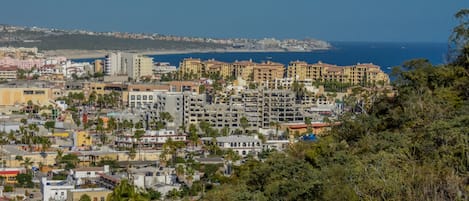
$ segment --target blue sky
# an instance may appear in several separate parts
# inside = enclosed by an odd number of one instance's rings
[[[457,23],[453,16],[460,8],[469,8],[469,0],[72,0],[10,0],[2,2],[2,8],[0,12],[0,24],[7,24],[46,27],[66,29],[84,29],[96,31],[112,31],[158,33],[186,36],[195,36],[225,38],[232,37],[262,38],[266,37],[287,38],[316,38],[331,41],[388,41],[411,42],[446,42],[453,26]]]

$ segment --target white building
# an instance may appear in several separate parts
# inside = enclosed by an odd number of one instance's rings
[[[110,165],[106,165],[102,167],[90,167],[76,168],[72,170],[71,171],[72,174],[74,179],[76,180],[76,184],[79,185],[81,185],[85,183],[85,180],[96,179],[97,179],[101,176],[99,175],[105,173],[110,173],[109,166]]]
[[[221,137],[217,137],[216,139],[216,143],[219,148],[222,149],[226,150],[231,149],[236,153],[243,157],[244,157],[250,154],[256,156],[262,151],[262,142],[258,139],[254,137],[242,135],[230,135],[232,136]],[[204,144],[208,144],[212,143],[212,138],[202,138],[202,140]]]
[[[120,75],[126,75],[127,73],[127,69],[123,69],[121,63],[122,58],[121,53],[121,52],[112,52],[114,53],[109,53],[109,54],[105,56],[104,71],[105,75],[111,76]]]
[[[166,62],[159,62],[154,64],[154,73],[157,74],[165,74],[178,71],[176,66],[171,66],[170,63]]]
[[[44,176],[41,180],[41,190],[43,197],[42,201],[63,201],[67,200],[67,194],[69,190],[71,190],[75,189],[74,184],[71,178],[69,177],[66,181],[56,180],[49,180],[45,177]]]
[[[118,146],[123,147],[130,147],[134,144],[140,144],[140,147],[144,149],[144,148],[157,149],[161,149],[163,145],[168,139],[172,139],[174,141],[179,141],[186,142],[186,134],[178,134],[173,130],[169,130],[161,129],[163,130],[154,131],[150,130],[146,131],[139,141],[135,138],[133,133],[127,133],[116,137],[115,141]]]
[[[131,91],[129,92],[128,93],[128,106],[131,108],[143,109],[147,109],[153,105],[157,99],[158,98],[156,98],[159,93],[162,93],[166,91]]]
[[[104,69],[105,75],[111,76],[126,75],[134,80],[139,80],[143,76],[153,76],[153,58],[137,54],[116,52],[117,53],[109,53],[105,58]]]
[[[65,61],[62,65],[61,64],[64,77],[71,78],[73,74],[75,74],[80,77],[80,76],[84,75],[88,72],[91,72],[91,69],[93,69],[93,67],[89,62],[73,63],[69,60],[66,63]]]

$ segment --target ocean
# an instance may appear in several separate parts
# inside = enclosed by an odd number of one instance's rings
[[[301,60],[310,63],[315,63],[319,61],[326,63],[340,65],[351,65],[359,63],[372,63],[381,66],[382,70],[389,74],[392,67],[397,66],[408,60],[418,58],[425,58],[435,65],[442,64],[446,62],[448,47],[447,43],[395,43],[373,42],[332,42],[333,48],[329,50],[322,50],[310,52],[246,52],[224,53],[198,53],[178,54],[156,55],[150,55],[154,58],[154,62],[168,62],[172,65],[178,66],[180,61],[186,58],[201,58],[202,60],[213,59],[226,62],[231,62],[251,59],[256,62],[260,62],[269,60],[287,65],[291,61]],[[93,61],[93,59],[76,59],[72,61],[78,62]]]

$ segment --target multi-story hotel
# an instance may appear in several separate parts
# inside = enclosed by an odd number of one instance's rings
[[[203,63],[205,71],[208,75],[213,74],[219,73],[220,76],[224,78],[228,78],[228,77],[232,76],[232,65],[229,63],[217,61],[212,59],[204,62]]]
[[[305,62],[298,61],[294,61],[289,64],[287,71],[287,77],[292,78],[298,80],[305,80],[310,79],[314,81],[325,82],[330,82],[349,83],[353,85],[364,84],[374,84],[379,82],[383,82],[385,84],[389,83],[389,79],[388,75],[381,70],[379,66],[372,64],[358,64],[350,66],[338,66],[324,63],[320,62],[313,64],[308,64]]]
[[[142,77],[149,76],[153,76],[153,58],[137,54],[125,53],[118,52],[116,53],[111,53],[105,56],[105,63],[104,70],[105,74],[111,76],[126,75],[133,80],[138,80]]]
[[[253,70],[254,66],[256,66],[256,63],[252,62],[252,60],[248,60],[250,61],[237,61],[233,63],[232,64],[233,73],[236,77],[240,77],[244,80],[252,80]]]
[[[284,71],[285,69],[283,64],[271,62],[269,61],[264,63],[258,64],[253,68],[253,81],[260,84],[264,84],[270,88],[274,87],[274,82],[276,79],[283,78],[284,76]]]
[[[180,63],[179,68],[180,72],[180,76],[184,77],[191,76],[195,76],[195,78],[200,78],[205,71],[204,67],[201,60],[202,59],[186,58],[181,62]]]

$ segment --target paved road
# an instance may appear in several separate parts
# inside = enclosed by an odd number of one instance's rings
[[[24,195],[26,191],[30,194],[33,194],[33,198],[29,198],[29,195],[26,196],[27,199],[25,200],[32,201],[41,201],[42,199],[42,193],[41,193],[39,188],[15,188],[15,190],[14,192],[18,194],[22,194]]]

